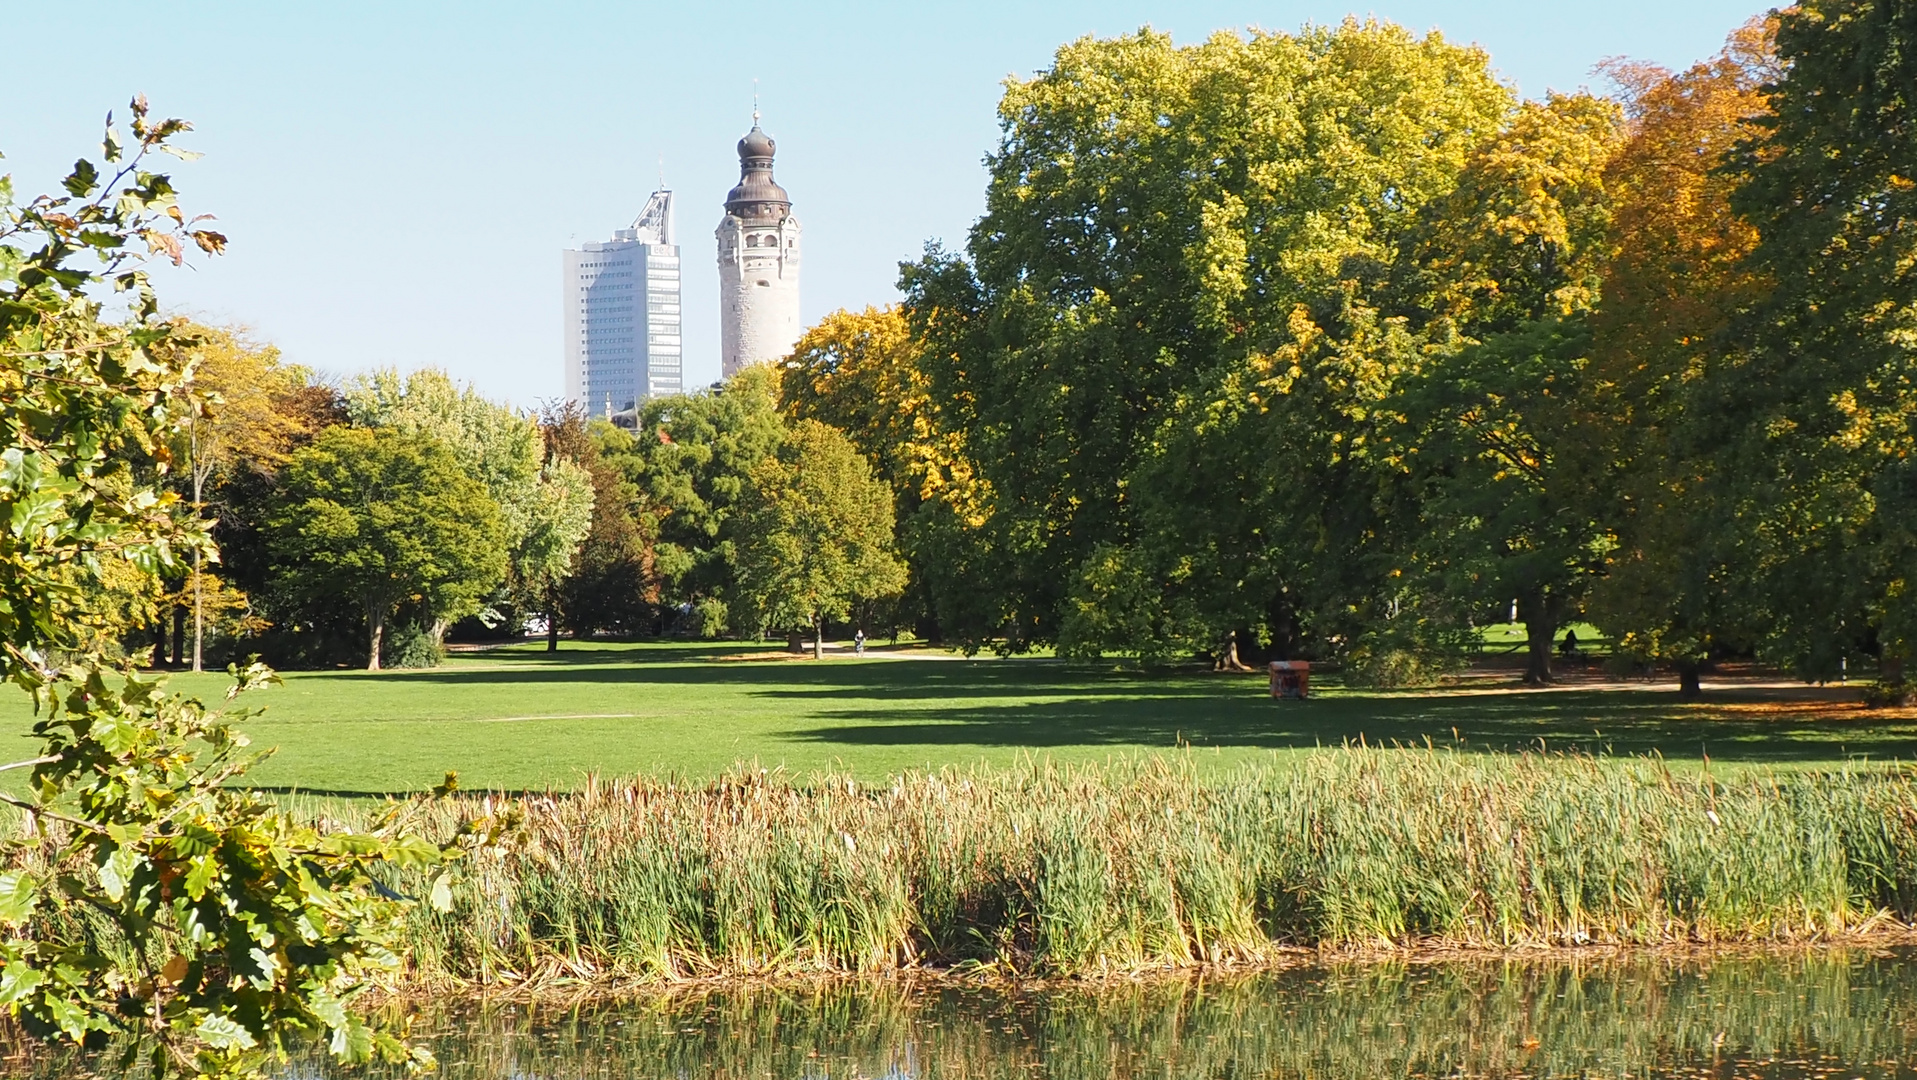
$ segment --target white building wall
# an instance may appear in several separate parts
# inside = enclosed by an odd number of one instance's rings
[[[786,358],[803,331],[800,313],[799,281],[801,227],[790,214],[775,222],[746,222],[728,213],[716,231],[720,275],[722,374],[728,378],[747,365]]]

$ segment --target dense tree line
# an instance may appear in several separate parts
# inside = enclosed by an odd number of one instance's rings
[[[1516,610],[1527,629],[1530,678],[1550,680],[1553,641],[1569,621],[1590,619],[1618,641],[1621,661],[1670,664],[1689,686],[1713,658],[1756,655],[1818,679],[1869,656],[1897,683],[1917,631],[1905,581],[1917,504],[1912,468],[1909,218],[1917,183],[1906,132],[1909,15],[1869,0],[1819,0],[1740,28],[1719,55],[1681,72],[1615,61],[1604,71],[1617,90],[1519,101],[1478,50],[1374,20],[1282,33],[1221,34],[1187,47],[1152,32],[1065,45],[1045,72],[1007,84],[984,213],[961,252],[934,248],[902,270],[899,306],[829,315],[783,361],[697,393],[645,401],[613,425],[560,407],[525,417],[428,372],[324,387],[234,332],[199,334],[196,376],[221,403],[186,436],[182,493],[214,520],[222,561],[173,576],[164,595],[106,593],[131,647],[215,638],[228,655],[257,650],[279,663],[431,662],[446,636],[545,620],[552,634],[824,635],[827,623],[916,630],[963,647],[1241,662],[1269,655],[1338,660],[1358,679],[1409,682],[1456,662],[1479,628]]]
[[[1569,620],[1590,618],[1619,639],[1624,660],[1669,662],[1689,685],[1712,658],[1754,654],[1818,679],[1869,655],[1897,682],[1914,637],[1905,575],[1912,564],[1910,216],[1917,187],[1908,126],[1912,16],[1899,4],[1819,0],[1740,28],[1720,55],[1682,72],[1611,63],[1616,92],[1516,101],[1479,51],[1375,21],[1284,33],[1223,34],[1184,48],[1153,32],[1064,46],[1050,69],[1007,85],[985,213],[961,253],[934,248],[904,271],[902,308],[826,319],[785,365],[786,408],[842,427],[892,485],[913,613],[951,641],[1013,652],[1048,641],[1074,655],[1209,656],[1229,666],[1249,652],[1340,659],[1360,678],[1413,680],[1456,658],[1475,627],[1502,620],[1514,602],[1530,636],[1530,677],[1549,680],[1552,640]]]
[[[554,647],[561,633],[618,635],[812,633],[899,592],[905,573],[893,551],[891,498],[871,467],[838,430],[780,412],[776,371],[753,370],[720,389],[648,402],[616,424],[558,405],[532,416],[486,399],[439,371],[377,372],[330,387],[237,331],[179,324],[180,364],[209,405],[183,429],[178,493],[205,517],[216,545],[172,577],[125,576],[127,588],[102,597],[103,618],[124,653],[185,666],[259,655],[279,666],[425,666],[438,662],[448,636],[508,638],[543,620]]]

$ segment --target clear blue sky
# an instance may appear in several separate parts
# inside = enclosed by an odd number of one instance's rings
[[[439,366],[521,406],[560,394],[558,251],[575,240],[601,239],[636,215],[664,163],[686,257],[687,385],[718,377],[714,227],[737,170],[733,144],[749,125],[753,79],[759,80],[765,128],[779,141],[778,173],[806,230],[803,299],[807,322],[835,308],[890,301],[898,264],[935,238],[957,246],[982,207],[983,157],[994,147],[1000,81],[1045,67],[1057,45],[1085,34],[1117,35],[1147,24],[1190,43],[1220,28],[1290,29],[1368,13],[1486,47],[1499,71],[1528,96],[1590,84],[1592,64],[1618,54],[1678,67],[1713,53],[1731,29],[1762,9],[1748,0],[1404,1],[1354,9],[1336,1],[1127,0],[902,4],[853,3],[604,3],[255,3],[16,4],[4,17],[14,58],[53,56],[40,80],[18,63],[0,106],[0,150],[22,196],[51,189],[75,156],[96,151],[99,120],[136,91],[199,128],[182,142],[208,156],[175,171],[189,210],[215,212],[233,242],[228,256],[158,275],[163,300],[201,317],[247,324],[294,360],[337,375],[380,365]]]

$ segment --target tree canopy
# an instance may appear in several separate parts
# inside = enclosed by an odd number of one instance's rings
[[[470,613],[506,573],[505,524],[483,484],[469,476],[452,452],[439,441],[421,434],[341,426],[333,428],[293,455],[281,473],[276,511],[268,522],[268,544],[280,561],[280,588],[288,592],[350,597],[364,614],[368,636],[368,670],[380,670],[385,630],[403,608],[414,607],[426,622],[445,621]]]
[[[590,526],[593,493],[590,476],[574,459],[549,457],[537,423],[532,418],[486,399],[470,386],[460,388],[445,372],[426,368],[402,378],[389,368],[350,383],[344,396],[348,417],[356,424],[430,436],[448,448],[467,474],[480,481],[500,510],[513,580],[536,590],[565,576]]]
[[[1218,35],[1183,46],[1153,31],[1066,43],[1043,71],[1005,84],[983,215],[958,250],[934,246],[900,270],[901,303],[828,314],[782,359],[705,390],[647,400],[608,422],[552,410],[538,421],[435,372],[380,372],[327,388],[227,330],[178,328],[206,388],[231,401],[194,414],[180,446],[115,450],[126,484],[163,476],[212,520],[228,555],[217,571],[147,575],[127,560],[68,566],[67,622],[128,654],[183,631],[181,599],[216,581],[218,606],[243,604],[246,630],[215,633],[216,650],[331,664],[362,634],[369,608],[338,590],[300,592],[283,532],[287,457],[343,425],[437,444],[498,508],[502,570],[484,596],[408,585],[391,604],[408,657],[432,662],[452,616],[469,611],[515,635],[543,611],[551,632],[721,635],[854,617],[1005,654],[1052,644],[1065,656],[1334,660],[1353,681],[1422,681],[1463,661],[1490,622],[1522,621],[1530,682],[1552,681],[1554,645],[1567,624],[1591,619],[1616,643],[1619,663],[1672,663],[1689,690],[1704,665],[1731,656],[1776,662],[1818,679],[1867,654],[1896,682],[1917,638],[1906,575],[1917,525],[1917,481],[1911,480],[1909,177],[1906,12],[1880,0],[1814,0],[1738,29],[1719,55],[1682,71],[1609,61],[1612,90],[1519,99],[1478,50],[1377,20]],[[787,494],[803,487],[802,442],[834,462],[843,440],[890,505],[884,548],[906,567],[904,584],[829,596],[789,575],[812,557]],[[845,563],[824,577],[880,578]]]
[[[1344,558],[1380,529],[1370,471],[1384,404],[1420,354],[1404,323],[1380,309],[1397,261],[1433,203],[1448,196],[1476,150],[1504,126],[1515,105],[1480,51],[1378,22],[1350,22],[1297,33],[1222,34],[1186,48],[1154,33],[1068,44],[1038,77],[1008,83],[984,217],[972,232],[966,259],[934,250],[902,280],[935,395],[945,402],[991,492],[975,583],[992,602],[961,634],[998,637],[1006,648],[1061,634],[1078,651],[1178,652],[1215,649],[1241,629],[1260,639],[1287,638],[1309,621],[1320,636],[1351,637],[1383,612],[1353,609],[1343,598],[1389,570]]]
[[[1763,278],[1763,293],[1734,320],[1730,347],[1706,375],[1709,392],[1695,396],[1689,410],[1723,462],[1720,513],[1737,523],[1736,576],[1768,599],[1758,631],[1760,647],[1815,677],[1833,674],[1843,653],[1867,633],[1897,682],[1917,640],[1917,601],[1908,585],[1917,554],[1917,397],[1913,331],[1917,329],[1917,238],[1917,148],[1911,138],[1917,118],[1917,12],[1879,0],[1810,0],[1778,14],[1775,45],[1781,74],[1764,88],[1770,111],[1755,122],[1761,132],[1742,146],[1740,183],[1731,203],[1757,230],[1750,264]]]
[[[845,434],[816,420],[800,420],[792,426],[775,455],[765,459],[751,472],[752,485],[741,507],[736,554],[737,592],[743,613],[757,629],[809,628],[814,636],[815,657],[822,655],[823,622],[850,616],[854,602],[889,597],[904,588],[907,570],[894,554],[891,494]]]

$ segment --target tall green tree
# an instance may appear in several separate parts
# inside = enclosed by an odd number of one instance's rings
[[[785,439],[785,425],[779,409],[777,372],[769,365],[756,365],[739,372],[718,389],[649,399],[638,406],[634,431],[603,434],[600,454],[634,486],[647,513],[657,515],[658,540],[654,562],[661,604],[689,616],[694,629],[710,637],[727,632],[729,602],[736,581],[734,555],[737,512],[752,490],[752,473]]]
[[[643,499],[639,490],[609,459],[602,446],[631,447],[631,434],[604,421],[590,422],[583,409],[570,402],[548,409],[541,422],[549,461],[560,459],[574,462],[588,473],[593,493],[590,525],[570,573],[553,581],[548,607],[548,649],[556,652],[561,625],[582,636],[604,629],[632,633],[650,627],[659,592],[653,562],[659,515]]]
[[[336,389],[307,374],[297,385],[276,389],[267,402],[279,415],[274,441],[285,440],[279,455],[248,453],[232,456],[210,479],[205,508],[221,553],[216,578],[209,572],[207,593],[230,604],[227,612],[211,611],[218,636],[209,644],[214,651],[224,647],[227,660],[256,653],[277,665],[330,666],[362,656],[361,615],[352,600],[334,597],[321,602],[312,597],[284,593],[277,589],[273,559],[265,543],[265,522],[274,510],[274,489],[286,458],[328,429],[348,422]],[[162,646],[163,625],[155,636],[156,646]]]
[[[1435,201],[1398,271],[1405,283],[1399,311],[1418,326],[1431,354],[1390,405],[1405,421],[1401,433],[1387,436],[1409,490],[1396,529],[1380,541],[1402,553],[1408,571],[1433,578],[1431,587],[1472,615],[1488,614],[1515,599],[1528,639],[1527,682],[1550,682],[1553,640],[1564,623],[1579,614],[1612,544],[1606,491],[1612,479],[1595,418],[1586,402],[1590,327],[1610,250],[1611,200],[1605,188],[1606,170],[1624,135],[1621,112],[1613,102],[1578,93],[1522,105],[1501,133],[1475,153],[1448,197]]]
[[[269,547],[276,559],[279,589],[312,596],[350,596],[364,614],[368,639],[368,670],[380,670],[385,631],[405,606],[416,608],[425,622],[444,622],[472,612],[506,571],[505,527],[498,509],[482,484],[469,476],[453,453],[433,437],[391,429],[332,428],[293,456],[281,473],[276,510],[267,522]]]
[[[361,377],[347,387],[344,398],[353,423],[430,436],[445,445],[468,474],[482,483],[501,512],[510,588],[519,595],[505,598],[537,607],[552,585],[567,575],[591,525],[593,490],[590,474],[573,459],[548,454],[536,419],[482,397],[473,386],[460,387],[443,370],[423,369],[404,376],[389,369]],[[440,621],[430,625],[435,641],[442,637],[447,623]]]
[[[848,618],[855,602],[895,596],[906,584],[906,568],[894,553],[892,494],[847,436],[818,421],[802,420],[793,425],[776,456],[765,459],[752,473],[752,486],[739,514],[735,552],[738,602],[742,612],[759,630],[802,626],[812,631],[815,658],[822,658],[825,621]]]
[[[1762,649],[1813,677],[1831,674],[1863,629],[1875,641],[1889,681],[1900,682],[1917,641],[1917,419],[1917,175],[1917,8],[1883,0],[1807,0],[1778,14],[1776,44],[1782,75],[1766,89],[1770,108],[1741,157],[1745,180],[1733,203],[1759,230],[1752,261],[1770,288],[1732,328],[1733,347],[1705,374],[1709,392],[1692,395],[1693,422],[1723,462],[1719,511],[1744,533],[1734,566],[1738,584],[1768,596]]]
[[[1075,620],[1067,644],[1080,651],[1229,652],[1244,630],[1290,649],[1304,630],[1333,652],[1404,606],[1388,595],[1389,567],[1362,556],[1380,527],[1371,462],[1381,407],[1421,354],[1404,326],[1378,309],[1392,263],[1431,202],[1448,194],[1476,148],[1500,129],[1514,103],[1479,51],[1378,21],[1288,33],[1221,34],[1187,48],[1149,31],[1113,40],[1084,39],[1062,48],[1046,72],[1007,84],[985,215],[972,232],[965,260],[932,251],[903,280],[936,397],[945,403],[992,493],[974,580],[980,594],[968,634],[998,634],[1008,649],[1064,632],[1066,612],[1096,612],[1097,620]],[[1146,587],[1105,588],[1121,578]]]

